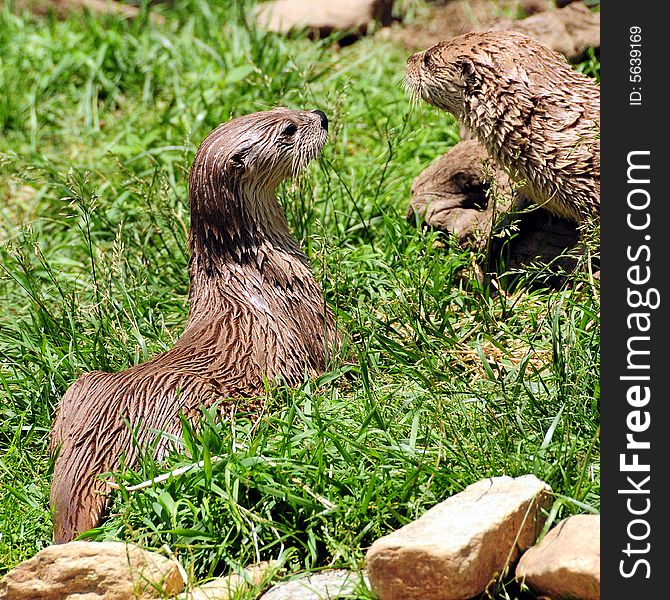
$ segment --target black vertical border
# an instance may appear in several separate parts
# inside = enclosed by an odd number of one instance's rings
[[[670,598],[665,542],[670,520],[670,498],[664,488],[670,471],[670,422],[668,405],[670,365],[670,336],[663,315],[670,306],[669,282],[670,278],[670,226],[667,207],[670,197],[665,181],[670,173],[670,165],[665,162],[665,149],[670,143],[667,124],[670,111],[670,55],[667,50],[670,34],[661,11],[666,3],[609,1],[601,2],[601,158],[602,164],[601,227],[601,434],[602,438],[601,473],[601,596],[604,600],[656,598]],[[634,363],[649,363],[649,370],[628,370],[629,337],[641,334],[628,325],[629,314],[648,311],[651,324],[646,345],[650,355],[636,355]],[[650,194],[649,227],[642,231],[634,231],[627,223],[628,214],[632,212],[638,224],[647,218],[641,212],[630,211],[627,195],[635,188],[643,188]],[[650,388],[650,400],[646,405],[635,407],[628,402],[627,392],[635,382],[620,377],[634,374],[649,374],[650,382],[637,382]],[[629,152],[650,151],[648,158],[638,154],[637,163],[649,163],[649,184],[630,184],[627,175]],[[650,288],[658,289],[661,305],[656,309],[630,307],[627,292],[636,289],[643,293]],[[632,81],[631,30],[634,26],[641,28],[642,69],[640,82]],[[631,433],[627,419],[636,427],[642,427],[648,418],[648,430],[633,433],[636,440],[650,442],[649,450],[626,450],[627,434]],[[649,464],[649,471],[625,472],[620,466],[621,455],[627,453],[628,464],[636,453],[640,464]],[[646,274],[647,265],[652,277],[646,286],[631,285],[629,270],[634,264],[642,267],[632,275]],[[642,95],[641,106],[630,105],[630,93],[639,90]],[[646,195],[642,192],[632,194],[635,201],[642,201]],[[635,489],[629,478],[643,491],[632,493],[625,492]],[[645,341],[637,341],[637,349],[645,348]],[[640,180],[644,172],[637,170],[636,174]],[[647,244],[649,252],[639,248]],[[637,251],[639,260],[631,260]]]

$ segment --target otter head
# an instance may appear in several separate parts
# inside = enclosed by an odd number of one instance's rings
[[[281,181],[296,174],[320,153],[327,140],[328,121],[325,114],[319,110],[309,111],[276,108],[271,110],[242,116],[222,124],[208,135],[198,149],[191,169],[190,184],[197,188],[206,182],[214,188],[224,187],[262,192],[272,192]]]
[[[549,50],[524,34],[512,31],[483,31],[469,33],[437,44],[424,51],[413,54],[407,61],[405,80],[407,88],[415,95],[435,106],[452,113],[460,119],[463,115],[465,103],[474,96],[494,96],[500,99],[507,94],[515,97],[503,98],[511,103],[518,101],[518,95],[534,84],[532,79],[538,79],[542,83],[549,79],[556,69],[565,70],[565,61],[556,53]],[[514,85],[514,90],[510,91],[504,88]],[[540,75],[533,75],[536,70]]]
[[[328,121],[325,114],[319,110],[309,111],[276,108],[271,110],[242,116],[222,124],[208,135],[200,146],[194,159],[189,178],[189,192],[191,215],[191,243],[194,257],[199,253],[208,266],[202,268],[208,272],[214,270],[216,261],[225,256],[241,257],[251,255],[264,240],[280,240],[286,246],[294,246],[284,214],[276,199],[275,190],[282,181],[299,173],[310,161],[318,156],[327,140]]]
[[[320,153],[328,138],[328,118],[319,110],[291,110],[287,108],[276,109],[244,115],[220,125],[205,138],[195,155],[189,178],[189,199],[191,207],[191,231],[189,237],[192,251],[191,266],[192,277],[199,273],[218,273],[227,261],[246,262],[255,258],[259,248],[269,243],[297,253],[298,247],[291,235],[284,213],[275,196],[275,189],[283,180],[298,174],[302,168]]]
[[[464,94],[477,83],[476,62],[485,57],[484,53],[476,52],[477,46],[469,33],[453,40],[441,42],[424,51],[415,53],[408,58],[405,76],[405,82],[408,89],[412,94],[435,106],[460,117],[463,110]]]

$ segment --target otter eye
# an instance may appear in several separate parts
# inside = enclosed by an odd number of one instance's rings
[[[297,131],[297,129],[298,129],[296,125],[291,123],[292,124],[287,125],[282,132],[282,135],[289,137],[293,136]]]
[[[423,66],[425,67],[429,67],[430,65],[429,54],[426,52],[423,57]]]

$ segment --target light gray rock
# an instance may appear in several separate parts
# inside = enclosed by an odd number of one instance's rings
[[[244,592],[261,585],[263,581],[270,571],[274,568],[275,564],[271,562],[263,562],[246,567],[242,574],[234,573],[227,576],[216,578],[207,582],[179,595],[177,600],[232,600],[239,597]]]
[[[527,551],[520,560],[515,573],[517,580],[524,583],[539,595],[548,596],[553,599],[564,598],[577,598],[581,600],[600,600],[600,515],[576,515],[563,520],[546,535],[541,542]]]
[[[313,574],[277,584],[262,596],[259,600],[332,600],[348,598],[355,598],[355,591],[361,582],[361,577],[367,583],[365,576],[348,570],[330,570]]]
[[[482,593],[493,579],[515,561],[520,553],[535,542],[545,520],[542,510],[551,504],[550,487],[532,474],[516,478],[497,477],[480,481],[432,508],[417,520],[386,536],[375,541],[367,553],[368,574],[372,589],[381,600],[466,600]]]
[[[40,551],[32,558],[21,563],[0,580],[0,600],[141,600],[171,596],[180,593],[184,584],[176,563],[156,553],[123,542],[90,542],[76,541],[65,544],[50,546]]]
[[[307,29],[320,38],[335,32],[351,32],[364,35],[370,25],[376,22],[386,25],[390,23],[392,0],[308,0],[274,0],[257,5],[255,12],[258,25],[272,32],[287,34],[293,30]]]
[[[127,19],[136,19],[141,13],[138,7],[119,2],[113,2],[104,0],[18,0],[12,4],[14,9],[19,15],[25,10],[29,10],[35,14],[42,15],[52,13],[60,19],[67,19],[71,13],[89,11],[95,14],[111,14]],[[148,16],[155,24],[164,24],[166,18],[152,11]]]

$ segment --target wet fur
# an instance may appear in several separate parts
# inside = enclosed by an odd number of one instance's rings
[[[291,235],[283,212],[276,200],[275,188],[282,180],[293,175],[319,154],[328,137],[323,120],[315,112],[278,109],[237,118],[218,127],[201,143],[190,171],[189,196],[191,213],[189,318],[184,332],[173,348],[145,363],[117,373],[91,372],[80,377],[67,391],[61,401],[51,435],[52,450],[57,451],[51,490],[55,542],[64,542],[97,525],[105,509],[107,485],[97,476],[119,467],[122,454],[126,465],[136,465],[138,444],[140,448],[156,441],[156,429],[170,434],[180,434],[180,413],[195,420],[201,408],[222,400],[222,411],[237,403],[250,411],[261,406],[266,379],[296,386],[309,374],[323,372],[336,334],[320,288],[312,274],[306,258]],[[168,446],[165,436],[157,441],[156,457],[164,456]]]
[[[498,32],[471,32],[410,56],[407,62],[406,77],[407,88],[431,104],[455,115],[464,126],[475,135],[495,160],[516,180],[525,182],[523,192],[531,200],[556,215],[581,224],[590,219],[599,220],[600,192],[600,94],[598,85],[590,78],[574,70],[562,56],[524,35],[510,31]]]

